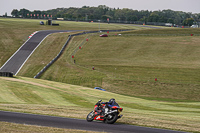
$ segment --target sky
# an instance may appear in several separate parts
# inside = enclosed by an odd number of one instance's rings
[[[121,8],[119,9],[127,8],[135,10],[144,10],[155,11],[159,10],[170,9],[175,11],[179,11],[196,13],[200,13],[200,0],[0,0],[0,15],[5,15],[6,12],[9,15],[11,15],[12,10],[15,9],[19,10],[24,8],[30,10],[30,11],[39,10],[43,11],[44,10],[54,9],[59,8],[80,7],[84,6],[88,6],[92,7],[92,6],[96,7],[99,5],[105,5],[112,8]]]

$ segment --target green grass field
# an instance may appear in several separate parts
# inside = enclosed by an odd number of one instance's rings
[[[175,28],[155,29],[142,28],[124,25],[108,24],[101,24],[101,29],[125,29],[129,28],[134,29],[133,31],[110,33],[108,38],[100,38],[99,34],[91,34],[73,37],[62,56],[41,76],[41,79],[32,79],[36,74],[57,55],[70,33],[54,34],[47,37],[28,60],[15,78],[0,78],[0,110],[4,110],[40,114],[69,117],[85,119],[86,115],[93,109],[95,102],[101,99],[106,101],[114,97],[124,109],[123,113],[124,117],[119,122],[123,123],[153,127],[172,129],[185,131],[200,132],[199,124],[200,103],[200,94],[199,62],[200,50],[199,46],[200,38],[199,40],[200,29],[179,29]],[[2,65],[23,43],[32,32],[38,30],[58,29],[77,30],[98,30],[98,23],[67,22],[63,21],[59,22],[60,27],[43,26],[39,25],[39,20],[7,19],[0,18],[0,30],[6,33],[0,32],[0,58],[0,65]],[[108,91],[102,92],[104,97],[99,96],[100,91],[91,89],[96,86],[100,86]],[[194,33],[194,37],[189,35]],[[91,70],[94,65],[95,70]],[[120,33],[123,35],[115,36]],[[74,64],[74,58],[77,62]],[[89,39],[88,43],[85,38]],[[76,56],[72,59],[72,55]],[[154,81],[156,77],[158,81]]]
[[[0,110],[4,110],[20,112],[39,114],[76,118],[85,119],[86,115],[92,110],[94,105],[97,100],[102,99],[104,102],[114,97],[117,101],[124,109],[123,113],[124,117],[117,122],[130,124],[146,126],[163,128],[179,130],[186,131],[200,131],[199,123],[200,123],[200,102],[166,102],[150,100],[145,100],[145,99],[122,95],[106,91],[104,92],[85,87],[71,85],[63,83],[44,80],[38,79],[19,77],[13,78],[6,78],[0,77],[0,92]]]
[[[96,70],[103,73],[107,75],[107,76],[102,85],[104,88],[113,92],[117,91],[121,94],[136,96],[140,96],[175,99],[191,100],[200,101],[199,96],[200,88],[199,84],[200,78],[199,79],[200,70],[199,63],[200,49],[198,43],[200,41],[199,37],[183,36],[174,37],[172,36],[168,37],[164,36],[158,37],[150,36],[152,37],[140,36],[111,36],[107,38],[101,38],[97,36],[92,36],[89,42],[85,43],[83,49],[78,51],[75,56],[76,58],[77,65],[85,67],[89,69],[94,65]],[[159,79],[155,82],[155,78]]]

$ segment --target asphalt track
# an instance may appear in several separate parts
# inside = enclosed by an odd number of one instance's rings
[[[47,30],[45,31],[40,31],[35,34],[22,45],[8,60],[0,69],[0,72],[11,72],[15,75],[17,74],[20,69],[26,61],[34,51],[46,37],[48,35],[53,33],[62,32],[74,32],[71,30]]]
[[[121,124],[117,123],[113,124],[106,124],[102,122],[97,122],[95,121],[91,122],[87,122],[86,120],[67,118],[62,117],[58,117],[39,115],[30,114],[20,113],[10,112],[0,111],[0,121],[16,123],[23,124],[35,125],[42,126],[55,127],[60,128],[73,129],[77,129],[91,131],[111,132],[112,133],[185,133],[183,132],[170,130],[158,129],[154,128],[142,127],[130,125]]]

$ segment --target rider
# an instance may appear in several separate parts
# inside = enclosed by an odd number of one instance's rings
[[[100,115],[103,111],[103,106],[101,104],[115,105],[119,105],[115,102],[115,100],[116,99],[112,98],[108,101],[110,102],[100,102],[103,100],[100,100],[96,103],[94,108],[95,114],[96,115]]]

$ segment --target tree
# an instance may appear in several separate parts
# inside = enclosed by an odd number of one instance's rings
[[[136,15],[131,15],[133,16],[128,17],[128,21],[138,21],[138,19]]]
[[[4,16],[7,17],[7,11]]]
[[[67,13],[63,15],[64,17],[64,18],[68,19],[72,19],[72,15]]]
[[[13,9],[12,13],[11,14],[16,17],[30,17],[30,13],[35,15],[35,17],[38,13],[40,16],[43,15],[51,14],[55,17],[62,17],[70,19],[85,20],[100,20],[100,19],[105,21],[108,18],[116,22],[138,21],[139,21],[143,22],[141,23],[151,22],[172,23],[178,25],[182,24],[186,25],[190,25],[194,22],[200,22],[200,13],[193,14],[189,12],[190,13],[188,13],[181,11],[174,11],[169,9],[165,10],[152,11],[144,10],[139,11],[126,8],[121,9],[117,8],[110,8],[105,5],[99,5],[98,7],[94,7],[84,6],[80,8],[71,7],[69,8],[61,8],[53,9],[45,11],[40,11],[36,10],[32,11],[32,12],[28,10],[23,8],[18,11],[17,9]],[[193,18],[193,20],[190,19]]]
[[[39,17],[41,15],[41,11],[37,10],[33,10],[35,11],[33,12],[35,15],[36,18],[38,14]]]
[[[31,12],[30,11],[24,8],[22,10],[21,8],[18,15],[21,15],[21,17],[27,17],[27,14]]]
[[[18,15],[19,11],[17,9],[13,9],[11,13],[12,16],[14,17],[18,17]]]
[[[171,18],[170,17],[167,21],[167,23],[171,23],[174,24],[174,20]]]
[[[193,25],[194,19],[192,18],[187,18],[187,19],[183,21],[183,25],[185,26],[189,26]]]
[[[115,13],[115,11],[110,9],[111,10],[107,11],[105,15],[112,16],[113,17]]]
[[[142,10],[137,13],[139,14],[138,17],[139,20],[142,19],[144,20],[144,17],[147,22],[146,18],[147,19],[149,17],[152,12],[150,12],[147,10]]]
[[[108,17],[110,21],[112,18],[111,16],[107,15],[102,15],[101,19],[105,21],[107,21],[107,19]]]
[[[155,13],[150,13],[152,14],[148,17],[148,21],[151,22],[158,22],[159,18],[159,15]]]
[[[61,18],[61,14],[57,14],[56,16],[57,18]]]
[[[94,13],[94,18],[97,19],[101,19],[101,16],[104,15],[104,9],[102,8],[97,8],[95,9],[93,15]]]
[[[125,15],[123,10],[117,9],[115,12],[114,18],[115,16],[115,19],[119,22],[127,20],[126,19]]]

